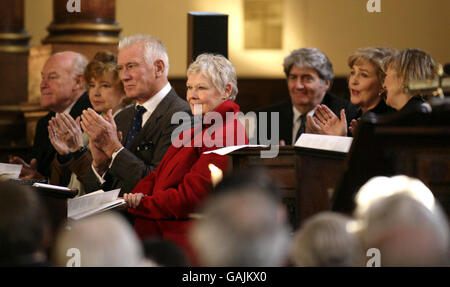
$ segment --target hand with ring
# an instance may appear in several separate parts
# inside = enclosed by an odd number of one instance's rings
[[[56,151],[61,155],[65,155],[69,153],[74,152],[80,149],[83,145],[83,140],[82,133],[79,122],[79,117],[76,121],[69,115],[63,113],[56,116],[57,117],[52,117],[50,121],[48,126],[49,138]]]

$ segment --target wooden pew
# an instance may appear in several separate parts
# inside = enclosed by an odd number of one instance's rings
[[[429,114],[411,113],[396,113],[390,116],[379,117],[369,116],[363,118],[349,153],[348,169],[337,187],[333,202],[332,210],[350,214],[354,208],[353,196],[366,181],[375,176],[390,176],[402,174],[418,178],[424,182],[431,190],[446,212],[450,216],[450,104],[446,103],[433,107],[433,112]]]
[[[232,170],[238,173],[240,169],[255,168],[265,168],[273,180],[277,183],[281,190],[281,195],[283,202],[286,206],[288,213],[289,221],[293,229],[298,228],[305,219],[321,211],[330,210],[330,205],[329,194],[332,193],[336,184],[345,170],[345,153],[316,150],[289,146],[280,147],[278,156],[274,158],[261,158],[260,152],[266,148],[248,148],[236,151],[230,154]]]

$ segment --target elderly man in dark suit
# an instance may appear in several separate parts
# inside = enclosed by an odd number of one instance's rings
[[[42,77],[40,86],[41,96],[41,106],[50,110],[48,114],[39,120],[37,124],[33,147],[29,156],[30,164],[27,164],[24,160],[19,157],[13,157],[10,163],[23,164],[21,178],[30,179],[44,179],[50,177],[50,166],[55,154],[55,150],[50,141],[48,131],[49,120],[58,113],[64,113],[68,114],[75,119],[80,116],[83,110],[91,107],[83,75],[84,70],[89,61],[82,55],[75,52],[67,51],[54,54],[47,60],[41,73]]]
[[[90,141],[90,148],[93,160],[91,168],[87,169],[80,179],[85,186],[86,192],[91,192],[101,188],[105,190],[121,187],[121,194],[131,192],[139,180],[157,167],[171,143],[171,134],[177,125],[170,123],[173,113],[182,112],[191,114],[188,103],[179,97],[168,81],[169,62],[165,46],[158,40],[151,36],[145,35],[136,35],[122,39],[119,44],[118,65],[119,74],[124,86],[126,96],[135,100],[136,104],[126,108],[116,116],[116,124],[110,112],[106,118],[96,114],[91,108],[82,114],[82,127],[89,137]]]
[[[279,139],[281,144],[294,145],[301,134],[308,131],[307,118],[313,116],[317,106],[321,104],[328,106],[336,115],[340,115],[343,108],[348,122],[357,117],[357,109],[349,101],[335,96],[327,92],[330,87],[334,77],[332,65],[327,56],[319,50],[315,48],[302,48],[294,51],[284,59],[284,71],[287,77],[287,81],[290,99],[284,102],[259,110],[259,121],[258,119],[259,133],[263,129],[267,129],[268,139],[272,138],[271,130],[272,112],[278,113],[279,117]],[[268,113],[268,122],[262,119],[260,113],[263,112]]]

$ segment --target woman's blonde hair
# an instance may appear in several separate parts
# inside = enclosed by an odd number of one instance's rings
[[[119,75],[116,69],[117,61],[117,56],[109,51],[101,51],[96,53],[93,59],[89,63],[86,68],[84,72],[84,76],[87,85],[92,78],[98,78],[103,76],[106,74],[113,74],[113,85],[120,85],[123,91],[123,85],[119,77]]]
[[[430,79],[435,77],[437,73],[437,69],[436,65],[434,61],[430,55],[424,51],[419,49],[406,49],[401,51],[397,52],[390,56],[384,59],[382,66],[385,72],[390,68],[394,69],[398,75],[401,79],[404,86],[405,86],[412,80],[423,80]]]
[[[363,48],[360,48],[356,50],[349,56],[348,61],[348,65],[350,69],[355,65],[361,64],[363,62],[368,62],[372,64],[376,68],[376,72],[378,80],[381,87],[383,84],[385,76],[385,72],[383,71],[382,66],[383,60],[393,54],[395,51],[394,49],[383,47],[367,47]]]

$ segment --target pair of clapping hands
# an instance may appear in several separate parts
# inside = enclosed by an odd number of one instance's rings
[[[335,115],[326,105],[318,105],[312,118],[308,114],[305,130],[308,133],[321,134],[326,135],[347,136],[347,122],[344,108],[340,110],[340,118]],[[352,134],[356,129],[358,122],[358,120],[353,119],[350,124],[349,130]]]
[[[105,171],[111,159],[113,153],[122,147],[121,142],[122,136],[121,132],[117,132],[117,128],[112,114],[112,110],[108,110],[105,115],[100,115],[90,108],[83,111],[82,115],[75,120],[69,115],[62,113],[51,118],[48,125],[49,139],[59,154],[63,155],[77,151],[83,146],[83,142],[82,135],[83,131],[89,136],[89,146],[93,159],[92,163],[97,172],[102,173]]]

